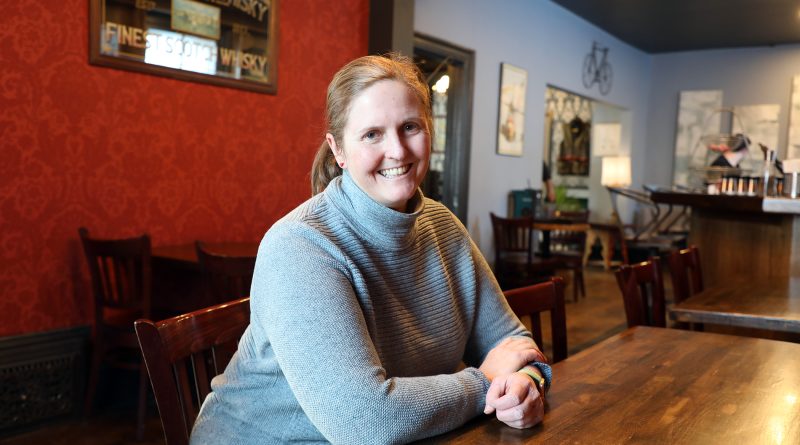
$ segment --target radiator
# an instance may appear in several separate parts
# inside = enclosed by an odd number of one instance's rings
[[[86,350],[90,331],[88,327],[77,327],[67,329],[0,338],[0,438],[31,429],[54,420],[81,415],[83,403],[86,368]]]

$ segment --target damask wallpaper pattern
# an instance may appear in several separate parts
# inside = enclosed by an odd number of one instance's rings
[[[96,235],[114,237],[150,233],[155,245],[201,240],[258,240],[272,223],[309,196],[308,173],[315,149],[321,140],[325,89],[332,74],[347,61],[367,52],[368,0],[288,0],[280,2],[278,95],[272,96],[92,66],[88,62],[88,2],[84,0],[20,0],[4,4],[0,20],[0,189],[0,336],[39,331],[90,323],[92,313],[87,274],[76,231],[82,224]]]

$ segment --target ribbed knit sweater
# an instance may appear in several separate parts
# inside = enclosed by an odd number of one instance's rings
[[[510,310],[487,264],[463,226],[446,207],[417,193],[409,213],[397,212],[370,199],[347,174],[332,181],[325,191],[296,208],[270,228],[260,245],[251,292],[251,321],[226,372],[212,380],[212,392],[205,401],[191,436],[191,444],[238,444],[313,443],[362,444],[404,443],[452,430],[483,411],[489,380],[476,368],[499,341],[513,335],[531,336]]]

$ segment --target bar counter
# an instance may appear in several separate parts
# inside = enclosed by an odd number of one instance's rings
[[[709,285],[723,283],[731,278],[743,279],[800,276],[800,200],[751,196],[714,195],[660,191],[651,193],[651,199],[658,204],[682,205],[691,207],[689,243],[699,246],[704,277]]]

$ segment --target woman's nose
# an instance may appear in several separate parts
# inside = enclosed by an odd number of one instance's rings
[[[395,133],[391,136],[387,142],[386,153],[386,157],[394,159],[403,159],[407,150],[406,142],[400,134]]]

